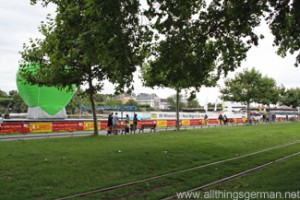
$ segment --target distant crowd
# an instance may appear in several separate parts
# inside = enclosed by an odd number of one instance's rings
[[[116,128],[119,127],[119,119],[117,111],[115,114],[111,113],[109,114],[108,119],[107,125],[108,129],[107,131],[107,135],[111,135],[112,134],[117,135],[119,130]],[[130,119],[128,114],[126,114],[125,120],[124,120],[122,125],[124,126],[125,134],[130,132],[129,131],[131,128],[131,132],[135,133],[136,129],[137,131],[138,119],[137,114],[134,114],[133,120],[133,124],[131,126],[130,121]]]

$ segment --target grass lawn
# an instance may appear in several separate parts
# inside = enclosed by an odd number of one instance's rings
[[[270,198],[278,193],[277,199],[300,199],[300,169],[299,171],[300,163],[300,156],[295,157],[273,165],[269,167],[250,175],[230,181],[226,183],[220,184],[214,187],[208,188],[210,189],[202,192],[216,191],[237,192],[245,192],[245,194],[255,192],[253,193],[260,192]],[[258,197],[252,199],[259,199],[259,194],[254,194]]]
[[[120,136],[79,137],[24,141],[0,142],[0,199],[54,199],[60,197],[102,188],[114,185],[201,165],[224,159],[233,157],[300,140],[300,123],[288,123],[284,124],[273,124],[257,126],[229,127],[222,127],[207,129],[197,129],[178,132],[174,131],[162,132],[154,134],[143,134]],[[275,150],[206,168],[138,185],[134,187],[121,189],[105,193],[88,196],[87,199],[146,199],[155,199],[174,194],[177,191],[183,191],[244,170],[270,161],[298,151],[300,148],[300,144],[296,144],[289,147]]]

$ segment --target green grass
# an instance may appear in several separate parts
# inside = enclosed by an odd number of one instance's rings
[[[300,139],[299,129],[300,123],[288,123],[286,124],[275,124],[259,126],[235,127],[225,127],[206,129],[199,129],[176,132],[172,131],[153,134],[143,134],[114,137],[116,136],[83,137],[25,141],[0,142],[0,199],[54,199],[58,197],[79,193],[166,173],[205,164],[224,159],[253,152],[275,146],[292,142]],[[155,199],[173,194],[177,191],[184,191],[200,185],[284,156],[299,150],[300,144],[264,153],[259,156],[253,156],[207,168],[141,184],[131,188],[127,188],[87,197],[89,199],[146,199]]]
[[[290,199],[300,199],[300,190],[299,192],[300,184],[300,169],[299,171],[300,163],[300,156],[296,156],[294,157],[279,163],[277,163],[269,167],[244,177],[240,178],[209,188],[209,190],[214,190],[236,192],[234,191],[245,192],[270,192],[267,194],[271,195],[272,193],[279,192],[279,195],[281,195],[287,199],[291,194]]]

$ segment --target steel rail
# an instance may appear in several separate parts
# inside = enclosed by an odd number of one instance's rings
[[[271,161],[262,165],[252,168],[236,174],[230,176],[225,178],[220,179],[204,185],[197,187],[187,191],[181,193],[189,193],[198,191],[206,189],[217,184],[225,182],[238,178],[245,176],[263,169],[273,164],[277,163],[282,162],[290,158],[300,155],[300,151],[296,153],[292,154],[278,159],[274,161]],[[178,194],[174,195],[160,199],[163,200],[178,199]]]
[[[90,191],[82,193],[72,195],[58,198],[55,200],[64,200],[73,198],[82,197],[94,194],[99,193],[110,191],[118,189],[135,185],[149,181],[155,180],[183,173],[211,166],[227,162],[236,160],[254,155],[277,149],[278,149],[290,146],[296,144],[300,143],[300,140],[297,140],[297,141],[290,143],[273,147],[258,151],[240,156],[237,156],[230,158],[206,164],[194,167],[176,171],[160,175],[147,178],[135,181],[125,183],[100,189]]]

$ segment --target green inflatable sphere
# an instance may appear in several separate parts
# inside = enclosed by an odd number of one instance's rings
[[[43,86],[41,87],[37,85],[31,85],[27,84],[25,79],[20,75],[20,70],[18,70],[17,75],[17,87],[21,97],[29,107],[38,107],[50,115],[54,115],[57,113],[67,105],[72,98],[75,92],[76,88],[77,87],[73,86],[73,91],[67,91],[67,89],[59,90],[58,88],[54,87],[49,87]],[[27,70],[31,71],[38,70],[38,65],[37,67],[32,65],[26,65],[26,70]]]

